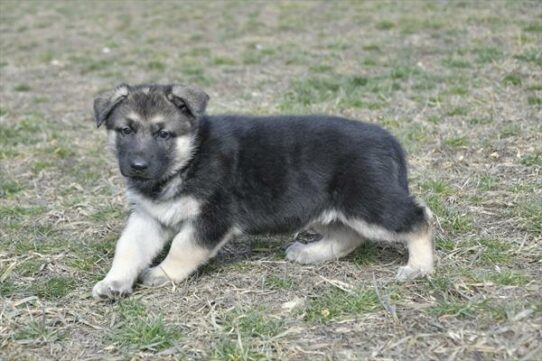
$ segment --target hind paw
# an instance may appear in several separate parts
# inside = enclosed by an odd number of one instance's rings
[[[395,277],[397,281],[402,282],[410,281],[415,279],[421,276],[425,276],[431,274],[433,270],[432,268],[428,269],[424,269],[420,267],[414,267],[407,265],[405,266],[399,267],[399,269]]]

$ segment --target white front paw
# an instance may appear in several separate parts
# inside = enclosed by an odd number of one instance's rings
[[[112,299],[120,297],[126,296],[132,293],[132,289],[133,283],[125,280],[110,280],[104,279],[95,285],[92,291],[93,297],[98,300],[103,299]]]
[[[146,270],[140,275],[140,279],[143,284],[149,286],[153,287],[157,287],[162,286],[169,282],[170,282],[170,278],[166,275],[160,267],[153,267]]]

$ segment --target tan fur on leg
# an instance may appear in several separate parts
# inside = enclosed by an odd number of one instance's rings
[[[409,257],[407,265],[400,268],[396,276],[397,281],[405,281],[413,279],[419,276],[427,275],[433,273],[434,254],[431,228],[428,226],[421,230],[407,235],[407,244],[409,255]]]
[[[145,284],[151,286],[157,286],[162,285],[168,282],[180,282],[192,274],[197,268],[205,263],[216,254],[219,250],[230,238],[233,233],[231,232],[213,249],[206,248],[197,243],[194,226],[188,222],[181,230],[173,240],[171,247],[167,256],[158,266],[149,269],[141,275],[141,281]]]

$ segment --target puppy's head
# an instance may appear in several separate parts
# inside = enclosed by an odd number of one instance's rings
[[[192,155],[192,142],[199,120],[204,113],[209,97],[206,93],[196,87],[181,85],[145,85],[131,86],[123,84],[112,90],[98,95],[94,101],[94,110],[97,126],[105,125],[118,160],[121,173],[134,185],[147,188],[173,175],[187,163]]]

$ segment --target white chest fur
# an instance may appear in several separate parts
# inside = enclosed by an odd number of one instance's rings
[[[144,212],[161,223],[168,226],[175,226],[188,219],[196,217],[199,214],[202,203],[193,197],[186,196],[164,201],[154,201],[133,193],[128,193],[128,198],[130,202],[134,203],[135,207]]]

